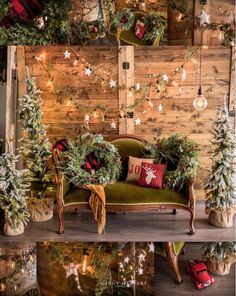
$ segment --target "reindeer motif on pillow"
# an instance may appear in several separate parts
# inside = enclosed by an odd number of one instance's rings
[[[162,189],[162,183],[164,174],[166,169],[166,165],[164,164],[152,164],[144,162],[142,162],[141,166],[141,170],[140,177],[138,183],[138,185],[144,187],[148,187]]]

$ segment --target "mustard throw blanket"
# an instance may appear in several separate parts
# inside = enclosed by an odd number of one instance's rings
[[[97,222],[98,226],[98,232],[100,235],[103,231],[106,223],[106,211],[105,207],[106,203],[106,199],[104,187],[103,185],[82,185],[81,188],[91,191],[91,193],[89,201],[90,206],[93,212],[94,217]]]

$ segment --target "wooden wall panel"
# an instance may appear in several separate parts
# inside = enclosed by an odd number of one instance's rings
[[[186,66],[187,77],[184,83],[184,93],[180,96],[175,86],[168,86],[168,97],[165,101],[160,99],[153,93],[154,108],[147,110],[146,102],[135,115],[141,118],[141,125],[134,128],[135,134],[143,136],[149,141],[153,141],[154,136],[168,136],[175,132],[187,135],[202,145],[201,164],[196,186],[198,198],[204,198],[203,186],[211,163],[208,151],[210,147],[211,129],[212,120],[216,117],[216,110],[220,103],[224,93],[229,91],[230,74],[231,48],[211,47],[203,52],[203,87],[208,103],[208,108],[202,112],[198,112],[193,109],[192,103],[197,94],[198,86],[198,78],[191,63]],[[76,137],[78,130],[84,122],[84,114],[80,114],[72,105],[58,104],[54,95],[45,87],[46,83],[42,69],[32,57],[45,51],[46,61],[53,63],[53,72],[55,76],[55,80],[65,86],[69,85],[75,94],[83,89],[83,96],[77,99],[81,105],[95,105],[99,103],[110,106],[119,107],[119,93],[108,91],[104,93],[99,85],[90,84],[90,80],[83,73],[83,67],[79,66],[75,69],[72,65],[74,59],[71,59],[71,64],[65,61],[63,54],[65,46],[38,48],[25,47],[26,64],[31,72],[36,78],[36,82],[44,92],[43,99],[44,122],[48,125],[48,134],[51,140],[66,137]],[[173,46],[156,48],[148,47],[134,47],[134,83],[140,82],[141,86],[147,82],[147,75],[157,73],[168,73],[176,66],[180,65],[188,48]],[[114,68],[113,79],[118,80],[118,54],[117,47],[85,47],[80,50],[81,55],[94,65],[112,64]],[[119,118],[108,114],[104,125],[91,118],[90,129],[95,132],[106,134],[118,134]],[[114,119],[117,124],[117,129],[111,129],[110,124]],[[164,106],[161,113],[157,111],[157,107],[160,103]],[[78,47],[73,48],[78,51]]]
[[[52,64],[52,73],[56,83],[62,87],[69,87],[78,100],[79,105],[88,106],[102,104],[112,107],[118,107],[118,92],[108,90],[104,93],[99,83],[91,84],[92,76],[89,78],[84,75],[84,67],[79,61],[76,67],[73,63],[75,59],[71,53],[71,60],[65,60],[63,52],[66,50],[66,46],[58,46],[56,47],[25,47],[26,63],[31,74],[36,77],[36,82],[38,86],[43,92],[43,122],[48,125],[48,136],[53,141],[60,138],[69,137],[76,137],[80,128],[85,124],[84,115],[79,113],[74,106],[73,103],[67,104],[68,100],[62,104],[56,102],[56,97],[50,89],[45,86],[48,80],[43,70],[42,66],[35,61],[34,57],[43,54],[45,55],[44,63],[48,65]],[[86,47],[80,48],[76,46],[72,49],[83,57],[94,66],[98,65],[102,67],[107,64],[111,66],[113,70],[111,79],[118,80],[118,55],[116,47]],[[117,129],[111,129],[110,124],[113,118],[108,115],[104,123],[100,123],[98,119],[94,119],[91,113],[90,129],[98,133],[109,134],[118,134],[118,118],[114,118],[117,124]]]
[[[154,107],[144,114],[141,112],[135,114],[142,119],[142,124],[135,127],[135,134],[144,136],[147,140],[152,141],[154,136],[168,136],[175,132],[187,135],[202,145],[202,150],[200,159],[201,163],[196,185],[198,198],[204,198],[203,186],[206,179],[208,169],[211,163],[207,150],[210,148],[211,129],[212,121],[216,115],[216,110],[220,103],[225,91],[229,92],[231,50],[228,48],[216,47],[212,47],[203,51],[203,86],[206,97],[208,101],[208,108],[201,112],[195,111],[192,105],[193,99],[196,97],[198,88],[198,78],[194,73],[193,67],[187,64],[187,78],[184,84],[184,94],[177,96],[178,91],[175,86],[168,87],[168,94],[169,98],[165,100],[158,99],[154,97]],[[147,74],[156,73],[169,73],[176,66],[180,64],[186,51],[185,47],[172,47],[155,49],[153,48],[140,48],[135,48],[135,82],[145,83]],[[163,106],[163,112],[159,113],[156,107],[161,103]],[[178,79],[174,80],[178,83]]]

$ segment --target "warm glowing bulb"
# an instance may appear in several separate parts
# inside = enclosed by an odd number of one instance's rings
[[[2,282],[0,284],[0,292],[4,292],[6,289],[6,284]]]
[[[132,95],[132,92],[130,90],[129,92],[129,96],[131,99]]]
[[[147,100],[148,104],[149,107],[152,108],[153,108],[153,104],[151,100]]]
[[[195,98],[193,102],[193,106],[196,110],[201,111],[206,109],[208,105],[207,99],[202,95],[204,94],[201,94],[196,97],[198,98]]]
[[[181,12],[176,18],[177,22],[180,22],[182,20],[183,14]]]
[[[197,61],[193,58],[190,60],[195,64],[197,64]]]
[[[221,41],[222,41],[223,37],[223,32],[220,30],[218,39]]]
[[[48,87],[52,87],[53,84],[51,79],[49,79],[46,85]]]
[[[66,104],[66,106],[70,106],[71,104],[71,100],[69,100]]]
[[[77,66],[78,62],[77,58],[75,61],[74,59],[73,66]]]
[[[97,111],[98,110],[94,110],[93,115],[94,120],[95,119],[99,117],[99,115]]]

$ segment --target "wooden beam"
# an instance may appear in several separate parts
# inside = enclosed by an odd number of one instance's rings
[[[15,151],[15,119],[15,114],[16,108],[14,98],[13,77],[14,73],[13,72],[16,68],[16,55],[15,57],[16,51],[16,47],[14,46],[9,46],[8,48],[7,65],[7,75],[6,96],[6,127],[5,136],[6,142],[5,151],[8,152],[10,151],[13,152]]]
[[[236,55],[236,51],[235,46],[232,46],[231,49],[231,57],[230,74],[230,80],[229,97],[229,111],[236,111],[236,89],[235,82],[236,76],[235,71]],[[234,126],[236,120],[234,115],[234,117]]]
[[[119,84],[120,86],[124,86],[119,91],[119,106],[120,108],[125,107],[133,103],[134,101],[134,93],[129,91],[129,88],[134,85],[134,47],[132,46],[121,46],[119,51],[118,58],[119,67],[118,71],[119,77]],[[134,132],[134,118],[127,118],[127,116],[123,118],[120,118],[119,123],[119,134],[133,134]],[[125,65],[124,63],[128,63],[126,65],[128,69],[124,69]]]
[[[20,99],[22,98],[26,91],[25,79],[26,75],[25,70],[26,72],[25,57],[25,50],[24,46],[18,46],[17,49],[16,55],[16,59],[18,74],[18,91],[17,110],[21,109],[20,108]],[[16,147],[19,148],[21,147],[21,143],[19,139],[23,138],[23,130],[21,129],[20,122],[20,116],[18,111],[17,113],[16,132],[16,138],[17,142],[16,143]],[[18,168],[23,168],[23,164],[22,157],[18,164]]]

